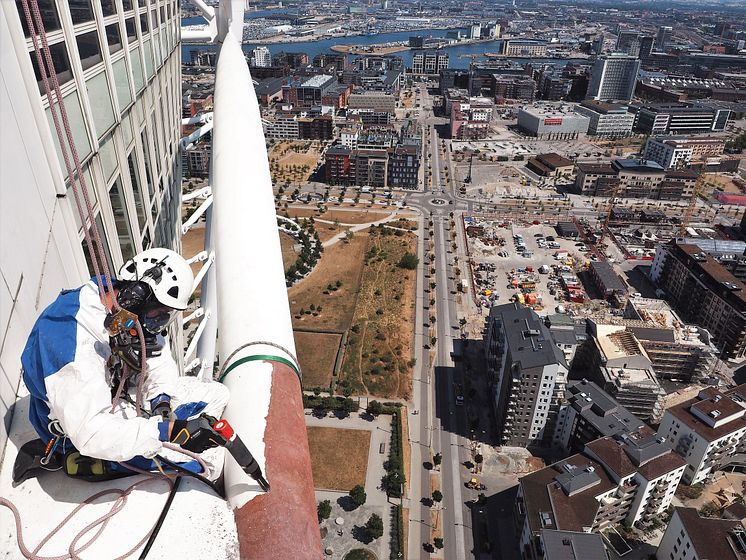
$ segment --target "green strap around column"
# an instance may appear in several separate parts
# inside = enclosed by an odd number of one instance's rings
[[[279,356],[271,355],[252,355],[250,356],[246,356],[237,360],[227,367],[225,371],[219,379],[220,383],[225,379],[228,373],[238,366],[250,361],[272,361],[282,363],[292,368],[301,382],[301,377],[300,372],[297,368],[294,363],[287,359]]]

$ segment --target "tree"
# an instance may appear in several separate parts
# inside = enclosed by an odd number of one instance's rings
[[[322,500],[317,506],[317,511],[318,521],[321,522],[329,518],[331,514],[331,509],[330,500]]]
[[[433,462],[435,466],[439,466],[442,462],[442,454],[440,453],[436,453],[433,458]]]
[[[360,506],[366,503],[367,495],[364,489],[361,485],[357,485],[350,490],[349,495],[352,499],[356,506]]]
[[[481,454],[477,453],[475,456],[474,461],[475,459],[475,463],[480,464],[483,462],[483,457]]]
[[[401,258],[398,264],[399,267],[409,270],[415,270],[419,263],[419,260],[417,256],[411,253],[407,252]]]
[[[370,414],[375,417],[382,413],[383,409],[383,405],[377,400],[369,401],[366,411]]]
[[[434,544],[435,548],[440,549],[442,549],[444,545],[444,543],[443,538],[439,537],[436,537],[434,540]]]
[[[353,239],[354,235],[354,233],[350,230],[348,230],[345,234],[345,238],[347,242],[348,242]]]
[[[434,502],[438,502],[438,503],[442,501],[443,497],[442,493],[438,490],[434,490],[432,494],[432,498]]]
[[[374,513],[370,517],[366,523],[365,528],[370,538],[375,540],[383,535],[383,523],[382,519],[379,515]]]

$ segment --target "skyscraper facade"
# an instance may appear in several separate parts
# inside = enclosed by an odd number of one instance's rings
[[[591,76],[587,95],[587,99],[591,99],[607,101],[630,101],[634,92],[637,77],[640,66],[640,60],[635,56],[618,53],[613,53],[597,59],[591,70]]]
[[[153,245],[180,250],[180,163],[178,156],[180,135],[180,51],[178,2],[174,0],[75,1],[37,0],[68,123],[61,122],[62,146],[69,146],[65,131],[71,134],[87,185],[95,221],[102,238],[106,260],[114,271],[130,256]],[[4,122],[0,132],[0,231],[3,241],[0,269],[6,281],[2,290],[2,366],[5,373],[0,382],[0,414],[5,417],[8,404],[14,402],[20,376],[19,357],[34,319],[63,289],[75,287],[93,274],[83,239],[83,225],[74,200],[56,128],[50,110],[22,0],[0,3],[0,68],[4,87],[0,89],[0,109]],[[5,445],[5,427],[0,432],[0,446]],[[182,345],[178,335],[173,342],[176,349]]]

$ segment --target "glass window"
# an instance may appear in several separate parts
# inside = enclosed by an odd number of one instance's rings
[[[128,155],[128,166],[130,179],[134,196],[135,205],[139,226],[142,232],[146,230],[146,224],[145,203],[137,170],[136,155],[134,150]]]
[[[138,0],[138,6],[143,7],[147,6],[146,5],[146,0]]]
[[[143,148],[144,158],[145,173],[148,190],[151,199],[154,199],[154,186],[153,177],[151,172],[150,149],[149,137],[146,128],[144,128],[141,135],[141,140]]]
[[[112,102],[111,98],[111,94],[105,72],[101,72],[86,81],[86,87],[96,130],[98,136],[100,136],[114,124],[115,120]]]
[[[90,0],[68,0],[71,17],[74,24],[81,24],[90,21],[94,19],[94,14]]]
[[[141,32],[144,34],[148,32],[149,30],[147,12],[146,12],[140,15],[140,22]]]
[[[116,149],[113,138],[110,134],[109,136],[100,143],[99,152],[99,156],[104,176],[107,181],[114,173],[117,170],[118,164]]]
[[[96,222],[98,230],[99,231],[106,259],[110,270],[116,270],[113,264],[109,247],[108,246],[100,213],[96,217]],[[82,239],[81,243],[90,277],[93,277],[95,273],[93,267],[91,258],[85,238]],[[93,238],[93,232],[91,227],[90,234],[91,239],[94,244],[94,251],[96,251],[95,246],[95,242]],[[100,268],[102,263],[98,262]],[[99,271],[103,274],[102,270]]]
[[[96,192],[93,185],[93,180],[89,165],[85,165],[83,168],[83,174],[86,183],[89,199],[94,207],[97,202]],[[72,207],[77,229],[82,233],[82,221],[78,211],[74,193],[72,187],[68,181],[66,191],[66,195]],[[77,186],[78,192],[81,198],[81,204],[83,204],[84,212],[86,211],[82,190],[83,186],[82,181],[78,181]]]
[[[143,51],[144,55],[147,78],[149,79],[153,76],[154,72],[153,57],[153,52],[151,42],[149,39],[143,41]]]
[[[132,10],[132,0],[122,0],[122,2],[123,10],[126,11]]]
[[[128,112],[123,115],[120,128],[122,132],[123,137],[125,146],[129,145],[133,138],[132,126],[131,121],[131,114],[132,113]]]
[[[125,27],[128,43],[131,43],[137,40],[137,36],[135,27],[134,18],[129,18],[125,20]]]
[[[47,33],[55,30],[59,30],[61,26],[54,0],[37,0],[39,10],[44,28]],[[22,0],[15,0],[17,11],[18,11],[24,34],[26,37],[30,37],[25,12],[23,6]],[[30,15],[33,20],[33,13],[30,9]],[[34,21],[34,27],[37,27],[35,20]],[[37,35],[40,29],[36,29]],[[31,5],[29,1],[29,9]]]
[[[122,49],[122,42],[121,35],[118,23],[113,23],[106,26],[105,29],[109,53],[113,54],[117,52]]]
[[[76,41],[83,70],[88,69],[102,60],[101,52],[96,31],[93,31],[76,36]]]
[[[85,122],[83,118],[80,101],[76,90],[64,96],[63,98],[75,146],[81,161],[87,158],[91,153],[91,145],[88,136]],[[54,122],[49,107],[46,111],[48,123],[52,132],[52,136],[60,163],[64,173],[64,162],[58,141],[54,126]]]
[[[122,110],[128,106],[132,101],[132,96],[129,85],[129,80],[125,58],[121,58],[112,64],[117,97],[118,99],[120,110]],[[132,136],[130,130],[130,140]]]
[[[140,49],[136,47],[130,53],[131,57],[130,58],[132,66],[132,71],[134,78],[135,89],[137,93],[143,88],[145,79],[144,78],[142,67],[142,62],[140,56]]]
[[[147,228],[144,231],[142,238],[142,244],[143,250],[150,248],[150,244],[151,244],[149,232]]]
[[[151,9],[151,24],[153,29],[158,28],[157,10],[155,7]]]
[[[110,189],[109,196],[123,259],[126,261],[134,255],[134,248],[133,239],[128,212],[126,206],[123,188],[122,187],[121,180],[118,176]]]
[[[49,45],[50,54],[59,84],[61,85],[72,79],[72,73],[69,59],[64,41]],[[45,93],[43,81],[37,63],[36,53],[33,51],[29,53],[40,92]],[[47,72],[47,77],[51,79],[49,81],[50,88],[53,88],[51,77],[51,72],[47,66],[44,54],[42,52],[42,60]]]
[[[103,14],[105,16],[115,15],[116,11],[116,6],[114,0],[100,0]]]

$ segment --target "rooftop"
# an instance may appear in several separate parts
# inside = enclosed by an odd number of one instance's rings
[[[553,341],[552,336],[545,324],[533,310],[515,303],[496,306],[490,310],[490,316],[501,319],[512,361],[520,363],[522,370],[552,364],[559,364],[567,368],[564,355]]]
[[[563,531],[545,529],[540,532],[543,544],[544,560],[599,560],[607,558],[606,550],[601,535],[594,533]]]
[[[672,451],[670,444],[657,440],[657,435],[655,433],[642,438],[623,437],[619,438],[603,437],[586,444],[586,448],[620,479],[638,473],[648,481],[652,481],[680,468],[686,465],[684,458]]]
[[[603,285],[604,290],[625,293],[627,292],[627,286],[620,278],[611,264],[605,261],[595,261],[591,263],[591,268],[598,277]]]
[[[569,405],[577,411],[581,416],[604,436],[612,436],[618,434],[646,431],[647,425],[624,407],[620,405],[609,395],[594,383],[584,379],[580,381],[571,381],[567,383],[565,398],[569,401]]]
[[[720,397],[716,405],[732,412],[734,398],[744,400],[740,393],[746,391],[746,386],[742,385],[730,391],[727,397],[728,402],[723,402],[727,395],[715,388],[709,388],[702,391],[696,397],[670,407],[666,412],[672,415],[699,435],[709,442],[715,441],[731,433],[746,427],[746,420],[743,415],[734,418],[729,421],[714,425],[713,419],[708,418],[707,413],[717,409],[713,399]],[[697,412],[705,412],[704,416],[698,416]],[[710,404],[702,403],[706,399]]]
[[[581,102],[581,106],[592,110],[598,113],[605,114],[611,112],[627,112],[627,106],[622,104],[611,103],[598,100],[585,100]]]
[[[737,551],[732,540],[734,531],[742,531],[743,527],[740,521],[732,520],[705,518],[700,516],[695,508],[676,507],[674,515],[678,515],[697,555],[701,558],[709,558],[721,560],[742,560],[746,558],[746,554]]]
[[[620,171],[634,171],[648,173],[657,173],[664,174],[665,170],[662,166],[653,160],[635,159],[614,159],[611,166]]]

